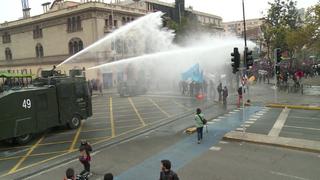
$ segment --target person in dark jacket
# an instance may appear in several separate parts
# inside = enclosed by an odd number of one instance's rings
[[[81,141],[80,145],[79,150],[82,148],[84,148],[87,152],[89,155],[92,151],[92,146],[89,144],[90,143],[85,140],[81,140]]]
[[[177,174],[173,171],[171,169],[171,162],[168,160],[161,160],[161,169],[160,176],[159,180],[179,180],[179,178]]]
[[[83,175],[89,173],[90,175],[90,165],[91,157],[89,153],[84,146],[80,148],[80,153],[79,160],[82,165],[83,163],[84,169],[80,174],[81,175]]]
[[[69,167],[66,171],[66,175],[64,179],[65,180],[75,180],[76,178],[75,179],[75,174],[74,169],[70,168]]]
[[[223,93],[222,97],[223,95],[223,105],[224,109],[227,109],[227,104],[228,90],[226,86],[224,86]]]
[[[222,89],[223,91],[222,87],[222,83],[220,82],[217,88],[217,89],[219,96],[219,102],[221,102],[222,98]]]
[[[112,173],[108,173],[104,175],[104,180],[113,180],[113,174]]]

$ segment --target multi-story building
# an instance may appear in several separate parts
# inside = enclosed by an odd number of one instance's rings
[[[252,41],[258,45],[262,46],[262,41],[261,43],[262,36],[261,25],[263,24],[263,20],[261,19],[247,19],[246,22],[246,31],[247,39]],[[244,33],[244,25],[242,20],[240,21],[224,22],[223,24],[225,32],[228,34],[234,35],[238,37],[243,37]]]
[[[182,17],[186,17],[192,19],[190,20],[195,20],[201,24],[202,25],[210,27],[212,31],[222,31],[223,29],[222,22],[222,18],[218,16],[211,14],[198,11],[195,10],[191,7],[185,8],[185,0],[175,0],[175,3],[168,3],[157,0],[142,0],[134,2],[131,0],[126,0],[121,2],[121,4],[141,9],[148,11],[160,11],[164,12],[166,16],[178,23],[180,23]]]

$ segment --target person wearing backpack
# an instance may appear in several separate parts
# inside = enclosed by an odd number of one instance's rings
[[[177,174],[173,171],[171,169],[171,162],[168,160],[161,160],[161,169],[160,176],[159,180],[179,180],[179,178]]]
[[[206,123],[206,121],[203,114],[202,113],[200,108],[197,108],[196,111],[195,119],[197,131],[197,134],[198,144],[200,144],[202,140],[203,136],[203,128]]]

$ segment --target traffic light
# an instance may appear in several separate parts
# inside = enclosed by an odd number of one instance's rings
[[[231,62],[234,75],[238,70],[239,72],[240,62],[240,54],[237,47],[234,47],[234,49],[232,53],[231,52],[232,59],[231,57]]]
[[[249,66],[253,66],[253,62],[252,51],[250,51],[246,46],[245,51],[245,64],[247,69],[248,69],[251,67]]]
[[[276,63],[280,63],[282,58],[281,51],[281,49],[280,48],[276,48],[275,50],[276,62]]]

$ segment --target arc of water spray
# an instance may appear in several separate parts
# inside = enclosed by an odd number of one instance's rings
[[[156,13],[151,13],[145,16],[141,17],[134,21],[125,25],[126,28],[120,28],[118,29],[112,33],[104,37],[96,42],[92,44],[86,48],[68,58],[64,61],[58,65],[56,66],[58,67],[81,55],[87,52],[91,49],[99,45],[104,42],[105,42],[122,33],[133,27],[138,24],[145,19],[150,17],[157,16],[161,17],[164,13],[160,12],[154,12]]]
[[[194,51],[204,51],[202,52],[208,51],[215,48],[209,46],[209,47],[202,48],[204,47],[192,47],[180,49],[172,50],[163,52],[159,52],[151,54],[148,54],[136,57],[124,59],[118,61],[105,63],[100,65],[95,66],[88,68],[88,70],[92,70],[109,66],[123,64],[128,63],[134,61],[142,61],[148,59],[154,59],[165,56],[169,55],[171,56],[180,54],[184,54],[189,53],[193,54]]]

